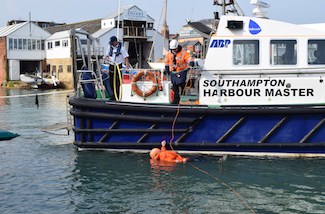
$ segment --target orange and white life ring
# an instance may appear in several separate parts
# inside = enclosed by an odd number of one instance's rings
[[[132,87],[133,92],[139,96],[144,97],[148,97],[152,95],[152,94],[156,92],[157,88],[157,79],[154,73],[149,71],[140,71],[134,76],[133,77],[131,81]],[[146,78],[146,81],[150,81],[152,82],[152,86],[149,90],[145,91],[142,91],[137,85],[137,81],[143,76],[147,77]]]

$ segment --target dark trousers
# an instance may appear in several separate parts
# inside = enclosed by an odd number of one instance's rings
[[[175,73],[171,73],[171,77],[172,87],[174,94],[174,99],[172,102],[172,104],[178,104],[180,100],[180,94],[183,95],[184,95],[184,89],[186,85],[187,70],[185,70]],[[181,89],[181,92],[178,90]]]
[[[118,100],[120,96],[120,80],[119,73],[117,67],[114,66],[116,65],[110,65],[109,67],[110,73],[109,71],[110,86],[113,93],[113,99],[117,99],[115,97],[115,90]],[[122,68],[122,64],[120,64],[118,65],[120,69]],[[121,69],[120,72],[122,72]],[[122,73],[121,74],[122,76]]]
[[[184,90],[186,83],[184,82],[185,83],[176,84],[178,85],[174,84],[173,83],[172,87],[174,94],[174,101],[173,99],[172,104],[179,104],[180,98],[180,92],[179,94],[180,90],[178,89],[181,89],[181,95],[183,95],[184,91]]]

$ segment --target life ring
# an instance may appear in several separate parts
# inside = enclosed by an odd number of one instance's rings
[[[132,87],[133,92],[139,96],[144,97],[148,97],[155,93],[158,87],[157,86],[157,80],[155,74],[149,71],[140,71],[134,76],[133,77],[131,81]],[[146,78],[146,81],[150,81],[152,82],[152,86],[149,90],[145,91],[142,91],[137,85],[137,81],[143,76],[147,77]]]

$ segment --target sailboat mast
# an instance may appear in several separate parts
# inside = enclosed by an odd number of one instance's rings
[[[162,28],[161,32],[163,36],[163,55],[167,55],[166,54],[168,50],[166,48],[166,39],[170,38],[169,37],[169,29],[167,23],[167,4],[168,4],[167,0],[165,0],[164,9],[164,19]]]

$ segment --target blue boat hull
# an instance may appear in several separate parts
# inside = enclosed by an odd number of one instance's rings
[[[186,106],[126,103],[101,100],[71,97],[70,102],[73,107],[70,111],[74,118],[75,145],[80,148],[91,149],[138,150],[148,150],[159,146],[162,140],[171,141],[174,149],[187,152],[219,153],[242,154],[247,153],[262,154],[295,154],[302,155],[306,154],[325,155],[325,108],[321,106],[279,106],[259,107],[255,106],[227,107],[221,108],[195,105],[191,106]],[[172,125],[175,119],[175,126]]]

